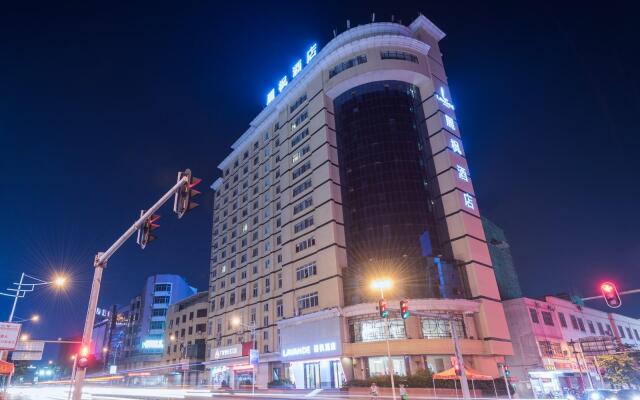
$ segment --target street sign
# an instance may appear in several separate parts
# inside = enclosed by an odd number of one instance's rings
[[[109,374],[113,375],[117,374],[117,365],[110,365],[109,368]]]
[[[249,356],[250,360],[250,364],[256,366],[259,364],[259,350],[255,349],[251,349],[250,352]]]
[[[15,347],[19,337],[21,328],[21,324],[17,323],[2,322],[0,325],[0,350],[13,350]]]
[[[40,350],[40,352],[20,351],[14,351],[11,356],[12,361],[26,361],[24,360],[37,361],[42,360],[43,354]]]
[[[0,375],[10,375],[14,373],[14,365],[15,364],[0,360]]]
[[[15,347],[15,351],[39,352],[44,351],[45,341],[37,340],[30,340],[26,341],[19,341]]]

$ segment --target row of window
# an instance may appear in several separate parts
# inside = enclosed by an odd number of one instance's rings
[[[367,55],[360,55],[358,56],[343,62],[337,65],[329,71],[329,77],[330,79],[342,72],[358,65],[363,64],[367,62]]]
[[[596,325],[598,334],[603,336],[606,335],[613,336],[613,331],[609,323],[596,322],[596,324],[589,320],[588,319],[586,327],[583,319],[574,315],[570,314],[571,327],[575,330],[579,330],[583,332],[587,332],[587,326],[590,334],[596,334]],[[626,327],[626,335],[624,326],[618,329],[621,338],[625,338],[634,339],[640,342],[640,335],[637,330]],[[548,326],[554,326],[554,322],[552,312],[541,310],[540,312],[544,324]],[[535,308],[529,308],[531,319],[533,323],[538,324],[540,323],[538,312]],[[558,319],[562,328],[568,328],[568,324],[565,316],[562,312],[558,312]]]

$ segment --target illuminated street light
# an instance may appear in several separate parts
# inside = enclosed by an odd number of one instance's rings
[[[108,348],[107,347],[103,347],[102,350],[103,354],[104,353],[108,352]]]
[[[14,299],[12,308],[9,317],[8,322],[12,322],[14,317],[16,307],[18,299],[25,297],[27,293],[33,292],[37,286],[43,286],[52,285],[58,288],[61,288],[65,286],[67,279],[64,275],[55,275],[52,281],[46,281],[36,277],[24,273],[21,273],[19,282],[14,282],[13,284],[17,288],[11,287],[7,288],[6,292],[0,292],[0,295],[11,297]]]
[[[371,283],[372,288],[381,290],[388,289],[392,286],[392,281],[389,279],[378,279],[380,280],[375,280]]]
[[[28,341],[30,337],[28,334],[25,333],[21,335],[20,338],[21,341]]]
[[[29,319],[33,322],[39,322],[40,320],[40,316],[37,314],[35,314]]]
[[[59,288],[63,288],[66,284],[67,278],[63,276],[56,276],[52,282],[55,286]]]
[[[176,336],[173,334],[171,334],[169,338],[170,340],[170,341],[174,342],[176,340]]]
[[[390,328],[390,322],[388,317],[388,312],[386,309],[386,301],[384,297],[384,289],[389,289],[392,285],[392,281],[387,278],[372,280],[371,286],[372,288],[380,291],[379,310],[386,329],[385,337],[387,352],[387,361],[389,373],[391,381],[392,391],[392,396],[393,400],[396,400],[393,362],[391,358],[389,339],[391,329]],[[384,310],[381,308],[384,307]]]

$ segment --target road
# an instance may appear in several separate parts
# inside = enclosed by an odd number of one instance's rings
[[[331,400],[344,400],[348,399],[359,400],[370,400],[370,395],[352,395],[336,392],[325,392],[318,390],[311,392],[305,392],[293,391],[285,393],[279,393],[271,391],[259,391],[254,397],[249,393],[212,392],[206,389],[154,388],[105,386],[86,386],[83,392],[82,400],[183,400],[212,399],[233,399],[240,400],[249,399],[272,400],[314,399]],[[69,386],[40,385],[38,386],[23,386],[11,387],[5,395],[0,394],[0,400],[69,400]],[[418,397],[412,396],[410,400],[441,400],[432,397]],[[380,396],[377,400],[391,400],[391,396],[386,397]],[[443,398],[442,400],[451,400],[456,398]],[[492,397],[485,400],[497,400]]]

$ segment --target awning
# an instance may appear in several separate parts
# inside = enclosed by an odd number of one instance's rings
[[[0,360],[0,375],[10,375],[14,373],[14,364],[9,362]]]
[[[467,379],[476,380],[493,380],[493,376],[483,375],[472,369],[465,366],[465,372]],[[461,378],[455,373],[455,368],[451,368],[444,371],[437,373],[433,375],[433,379],[457,379]]]

